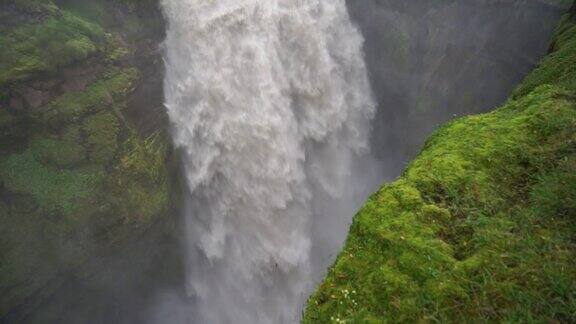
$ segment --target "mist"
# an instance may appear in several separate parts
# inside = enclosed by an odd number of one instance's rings
[[[418,152],[427,136],[440,125],[448,120],[466,115],[486,112],[497,107],[508,97],[513,89],[546,53],[549,40],[559,18],[567,9],[556,1],[517,0],[415,1],[375,0],[358,1],[348,0],[347,5],[353,21],[359,26],[365,39],[364,51],[373,90],[378,103],[377,115],[373,122],[372,150],[379,159],[388,179],[394,179]]]

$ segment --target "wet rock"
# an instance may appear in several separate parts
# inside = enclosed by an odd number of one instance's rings
[[[27,194],[13,194],[8,197],[9,201],[11,213],[25,214],[29,214],[35,212],[39,208],[38,204],[32,196]]]
[[[99,75],[104,69],[104,67],[100,65],[89,65],[76,66],[70,67],[65,69],[62,74],[63,79],[62,88],[62,92],[77,91],[84,91],[88,85],[97,79]]]
[[[23,24],[33,24],[42,22],[48,15],[48,13],[44,7],[38,6],[31,6],[26,8],[21,5],[17,5],[12,1],[6,1],[0,4],[0,28],[7,28]]]
[[[8,105],[10,109],[16,112],[22,112],[25,110],[25,106],[24,102],[21,97],[16,96],[12,96],[9,101],[9,105]]]
[[[55,78],[51,78],[51,79],[42,80],[38,80],[31,83],[32,87],[35,89],[43,90],[48,91],[54,91],[58,85],[61,81],[59,79]]]
[[[512,89],[534,66],[545,53],[549,38],[558,20],[569,7],[554,5],[557,1],[536,0],[532,1],[510,0],[442,1],[417,0],[409,1],[384,0],[372,1],[347,0],[350,16],[355,20],[365,37],[364,49],[374,94],[379,106],[375,119],[372,137],[372,152],[386,164],[390,165],[390,177],[394,177],[404,169],[406,164],[419,150],[428,134],[441,123],[460,115],[488,111],[506,99]]]
[[[38,90],[34,88],[30,87],[23,87],[18,91],[20,95],[24,100],[28,108],[36,109],[42,106],[47,103],[50,99],[50,94],[48,91]]]
[[[14,135],[18,130],[19,125],[20,127],[20,119],[16,116],[15,116],[5,109],[0,109],[0,138]]]
[[[128,118],[135,126],[141,135],[148,136],[159,130],[167,129],[169,123],[167,114],[163,104],[163,66],[159,63],[154,63],[147,66],[144,72],[143,80],[139,83],[134,92],[128,99],[127,106],[125,112]]]

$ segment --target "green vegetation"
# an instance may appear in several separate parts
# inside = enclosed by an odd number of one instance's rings
[[[130,54],[130,50],[124,46],[122,39],[117,35],[111,34],[107,34],[107,45],[106,49],[107,57],[106,59],[108,63],[112,63],[120,61],[125,58]]]
[[[125,239],[139,229],[152,224],[157,217],[167,211],[170,202],[168,176],[166,169],[167,152],[165,138],[157,134],[152,136],[146,140],[142,140],[134,132],[122,145],[118,153],[119,157],[101,189],[99,207],[95,212],[91,226],[95,239],[103,244],[111,244]]]
[[[90,117],[85,122],[84,130],[86,134],[86,141],[89,148],[89,159],[94,162],[106,164],[112,160],[116,152],[119,132],[119,123],[117,118],[113,113],[103,112]]]
[[[30,150],[34,156],[35,159],[43,164],[63,168],[77,165],[85,160],[85,149],[80,144],[68,141],[61,141],[49,138],[41,138],[34,141],[30,144],[31,148]]]
[[[116,207],[120,210],[119,214],[124,215],[129,221],[139,223],[146,223],[155,215],[165,208],[169,200],[168,191],[168,181],[165,166],[167,157],[166,138],[157,133],[142,142],[135,134],[124,143],[119,161],[115,168],[110,184],[110,191],[116,194],[111,195],[122,198],[116,201]]]
[[[39,122],[48,124],[55,127],[59,127],[63,124],[77,121],[86,114],[93,113],[106,108],[109,108],[121,101],[125,96],[133,90],[133,84],[139,77],[139,71],[133,68],[117,71],[114,68],[110,70],[99,80],[90,85],[85,91],[75,92],[68,92],[34,114],[35,119]]]
[[[49,140],[45,140],[23,153],[12,155],[0,165],[1,175],[4,184],[9,191],[19,194],[30,194],[47,216],[62,215],[69,219],[82,215],[81,208],[89,203],[103,179],[104,174],[102,169],[97,167],[85,167],[74,170],[65,170],[53,168],[42,163],[40,159],[45,159],[45,155],[54,143]]]
[[[0,86],[11,82],[25,80],[41,72],[53,72],[59,68],[84,59],[96,52],[99,46],[103,44],[105,38],[102,27],[84,20],[66,11],[61,10],[49,1],[19,1],[20,6],[33,10],[43,10],[48,17],[39,24],[30,24],[0,32]]]
[[[576,24],[566,18],[559,28],[555,38],[554,53],[550,54],[516,91],[511,101],[492,113],[460,119],[448,124],[432,136],[421,153],[399,180],[383,187],[373,195],[354,219],[346,245],[324,281],[308,302],[303,323],[477,322],[576,322],[576,221]]]
[[[149,14],[141,9],[157,2],[153,1],[136,2],[100,0],[88,1],[66,0],[0,0],[0,130],[0,279],[0,323],[8,312],[22,309],[27,313],[51,296],[67,278],[91,276],[94,270],[88,261],[114,245],[119,246],[137,237],[168,212],[170,199],[167,167],[169,140],[160,134],[143,140],[134,127],[135,121],[126,112],[127,104],[149,59],[156,59],[155,54],[146,54],[145,58],[133,59],[152,46],[152,34],[164,29],[152,30],[163,20],[140,17],[157,14],[153,9]],[[150,24],[156,26],[144,33],[139,28]],[[118,10],[119,15],[110,15],[110,9]]]

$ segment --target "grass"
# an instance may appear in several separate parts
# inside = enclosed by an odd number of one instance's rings
[[[160,133],[156,133],[143,141],[135,134],[123,144],[120,154],[119,162],[114,169],[114,175],[109,185],[112,192],[121,199],[117,201],[117,207],[125,217],[134,223],[146,223],[159,213],[167,204],[169,200],[168,193],[168,177],[165,165],[167,157],[167,151],[166,140]]]
[[[161,134],[156,134],[144,140],[140,139],[137,134],[131,133],[129,139],[122,143],[118,153],[118,158],[105,182],[102,192],[102,200],[91,225],[97,241],[109,244],[123,240],[136,230],[150,224],[167,210],[170,202],[168,177],[166,166],[167,154],[165,138]]]
[[[555,36],[555,52],[549,55],[515,92],[513,97],[502,107],[492,113],[455,120],[437,131],[428,141],[424,149],[396,182],[386,185],[374,194],[355,217],[345,246],[323,283],[308,301],[303,323],[479,322],[576,322],[576,255],[573,242],[576,238],[576,81],[576,30],[574,22],[564,19]]]

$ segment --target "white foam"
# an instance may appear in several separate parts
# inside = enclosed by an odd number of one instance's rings
[[[185,172],[190,191],[185,218],[186,228],[188,292],[196,298],[193,312],[202,316],[197,322],[216,323],[271,323],[296,322],[306,298],[344,240],[348,223],[357,207],[378,180],[374,178],[369,156],[368,140],[375,104],[372,98],[362,53],[362,37],[350,21],[344,0],[163,0],[162,5],[169,24],[166,43],[166,104],[173,127],[174,141],[185,153]]]

